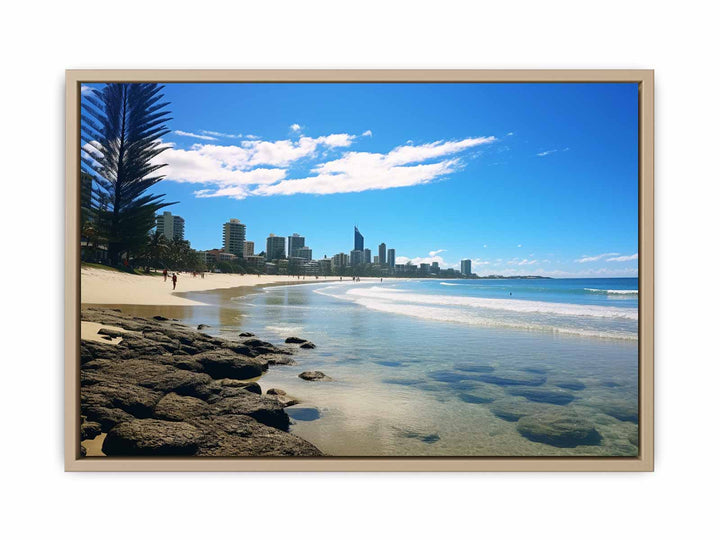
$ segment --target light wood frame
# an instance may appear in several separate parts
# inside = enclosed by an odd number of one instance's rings
[[[66,75],[66,235],[65,286],[65,470],[70,471],[652,471],[654,466],[654,333],[654,244],[653,185],[654,103],[654,72],[650,70],[67,70]],[[562,82],[608,83],[613,82],[638,83],[639,92],[639,373],[639,455],[635,457],[508,457],[334,458],[79,458],[79,344],[80,340],[79,181],[80,85],[93,82],[425,82],[480,82],[484,83],[517,82],[545,83]]]

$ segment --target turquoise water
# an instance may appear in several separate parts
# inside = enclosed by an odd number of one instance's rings
[[[277,344],[292,334],[314,341],[318,349],[297,351],[295,366],[274,366],[260,381],[263,390],[278,386],[303,403],[287,410],[293,419],[291,431],[310,441],[328,454],[357,456],[488,455],[599,455],[624,456],[637,454],[638,281],[634,279],[542,280],[414,280],[381,282],[369,279],[356,283],[349,281],[265,288],[256,293],[232,298],[218,293],[214,301],[223,304],[213,330],[229,337],[246,330]],[[590,422],[600,439],[573,447],[530,440],[521,434],[512,412],[570,414]],[[305,382],[296,376],[306,370],[321,370],[334,380],[325,382]],[[212,303],[212,292],[187,296]],[[199,310],[193,321],[210,313]]]

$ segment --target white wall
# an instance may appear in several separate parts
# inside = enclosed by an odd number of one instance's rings
[[[643,536],[702,537],[715,524],[717,497],[717,418],[718,350],[717,277],[718,124],[717,19],[708,2],[491,2],[358,2],[342,7],[342,2],[158,2],[125,0],[109,2],[10,3],[4,6],[2,112],[2,209],[0,215],[5,253],[39,253],[32,245],[51,230],[51,242],[39,252],[44,259],[3,261],[4,296],[2,374],[3,443],[5,504],[0,529],[18,528],[13,537],[58,537],[61,533],[112,538],[241,536],[376,537],[583,538],[626,538]],[[62,359],[63,79],[64,68],[163,68],[377,68],[652,68],[656,69],[657,305],[657,472],[650,474],[408,474],[404,475],[258,474],[70,474],[62,472]]]

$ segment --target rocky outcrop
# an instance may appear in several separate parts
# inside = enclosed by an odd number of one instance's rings
[[[285,339],[285,343],[290,344],[300,344],[305,343],[308,341],[305,339],[293,336],[292,336]]]
[[[516,386],[508,389],[507,393],[511,395],[524,397],[528,400],[543,403],[547,403],[559,405],[565,405],[573,401],[576,397],[571,393],[557,388],[547,387],[528,387]]]
[[[197,332],[160,316],[152,319],[124,316],[120,311],[89,307],[82,312],[82,319],[123,329],[110,332],[123,339],[117,344],[82,340],[81,345],[81,440],[92,439],[104,432],[103,452],[109,456],[316,456],[322,453],[311,444],[287,433],[290,420],[283,408],[298,402],[286,395],[262,395],[260,384],[251,380],[261,375],[276,358],[289,358],[289,352],[261,340],[229,341]]]
[[[518,420],[517,429],[522,436],[532,441],[564,448],[572,448],[582,445],[598,445],[603,439],[590,422],[572,413],[541,413],[524,416]]]
[[[301,379],[309,381],[328,381],[332,379],[320,371],[305,371],[298,375]]]

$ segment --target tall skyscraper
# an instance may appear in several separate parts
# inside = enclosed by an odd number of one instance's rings
[[[469,259],[465,259],[461,261],[461,274],[468,276],[471,275],[471,260]]]
[[[185,222],[182,217],[174,215],[170,211],[166,211],[161,215],[156,216],[156,227],[158,232],[163,235],[169,240],[184,240],[184,230]]]
[[[305,246],[305,237],[295,233],[291,236],[288,236],[287,251],[288,257],[295,257],[300,255],[295,254],[297,250]]]
[[[278,259],[286,259],[285,250],[285,238],[277,236],[271,233],[267,239],[266,248],[266,260],[270,261]]]
[[[360,232],[359,231],[357,227],[355,227],[354,230],[354,250],[364,251],[364,238]]]
[[[382,243],[378,246],[378,250],[379,262],[381,265],[385,265],[387,263],[386,252],[386,244]]]
[[[371,264],[372,261],[371,260],[372,258],[371,251],[369,248],[365,248],[363,254],[364,252],[364,263],[367,264]]]
[[[231,219],[223,225],[223,251],[227,253],[232,253],[238,257],[242,258],[244,254],[244,249],[246,230],[246,226],[237,219]]]
[[[394,269],[396,264],[395,261],[395,255],[396,251],[393,247],[393,249],[388,249],[387,254],[387,263],[390,268],[390,269]]]

